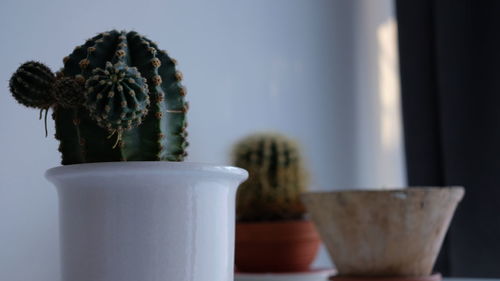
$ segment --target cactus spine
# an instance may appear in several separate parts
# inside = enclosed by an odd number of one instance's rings
[[[182,76],[176,69],[175,60],[171,58],[153,42],[138,33],[113,30],[99,34],[78,47],[68,56],[63,59],[64,66],[53,81],[42,84],[47,87],[43,89],[16,84],[17,77],[26,71],[18,70],[11,80],[12,94],[23,104],[30,105],[34,91],[52,102],[43,104],[44,108],[52,107],[56,128],[56,137],[60,142],[59,150],[62,154],[62,165],[92,162],[129,161],[182,161],[187,154],[185,150],[187,146],[186,117],[188,105],[184,98],[186,92],[180,81]],[[29,89],[29,94],[19,94],[19,89]]]
[[[237,220],[242,221],[262,221],[296,219],[302,219],[305,209],[300,200],[300,194],[305,191],[308,183],[307,174],[304,168],[302,156],[296,143],[290,139],[282,135],[274,133],[258,133],[250,136],[242,140],[235,145],[233,151],[233,165],[246,169],[249,173],[249,179],[240,186],[237,195]]]

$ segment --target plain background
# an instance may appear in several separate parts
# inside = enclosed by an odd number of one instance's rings
[[[59,165],[60,157],[54,137],[53,121],[49,120],[49,138],[44,137],[43,122],[38,120],[38,111],[17,105],[8,90],[8,78],[22,62],[33,59],[47,63],[54,71],[61,67],[63,57],[96,33],[113,29],[136,30],[155,41],[179,62],[179,68],[184,74],[191,109],[189,113],[190,155],[187,161],[227,164],[231,145],[240,138],[255,131],[276,130],[295,138],[302,144],[312,178],[311,189],[316,190],[344,189],[357,187],[376,188],[387,186],[401,186],[405,183],[399,114],[399,92],[395,30],[392,0],[313,0],[277,0],[188,2],[164,1],[67,1],[3,0],[0,4],[0,90],[0,130],[1,134],[0,157],[0,280],[18,281],[35,280],[59,280],[59,263],[57,199],[55,189],[42,177],[46,169]],[[323,250],[315,266],[330,266],[329,259]]]

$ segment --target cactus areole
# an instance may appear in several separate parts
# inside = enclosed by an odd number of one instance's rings
[[[185,150],[188,145],[186,127],[186,115],[188,104],[184,98],[186,91],[180,82],[182,75],[176,69],[176,61],[170,57],[153,42],[136,32],[114,31],[101,33],[75,48],[71,54],[63,59],[64,66],[56,75],[46,66],[38,62],[30,61],[20,66],[10,79],[10,88],[14,98],[23,105],[36,108],[46,112],[52,107],[56,131],[55,136],[60,142],[59,150],[62,154],[62,165],[95,162],[130,161],[182,161],[187,154]]]

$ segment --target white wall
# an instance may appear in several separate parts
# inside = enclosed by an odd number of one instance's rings
[[[139,31],[157,42],[179,61],[179,66],[184,75],[191,107],[189,114],[190,154],[188,161],[227,163],[230,146],[239,138],[256,130],[278,130],[298,139],[302,143],[312,175],[312,189],[331,189],[402,184],[400,140],[384,151],[380,143],[371,141],[380,137],[379,122],[381,104],[361,97],[367,95],[377,101],[385,90],[376,85],[381,72],[372,46],[377,46],[376,27],[392,16],[390,0],[373,1],[384,4],[374,11],[379,14],[370,19],[370,1],[296,0],[211,1],[199,2],[147,0],[137,1],[69,1],[3,0],[0,4],[0,90],[0,130],[1,134],[0,157],[0,280],[18,281],[35,280],[59,280],[57,201],[55,190],[43,177],[44,170],[59,164],[58,144],[51,136],[54,132],[53,124],[49,121],[49,138],[44,137],[43,123],[37,119],[39,112],[17,105],[8,92],[8,80],[12,72],[25,60],[36,59],[46,63],[55,70],[62,66],[61,59],[94,33],[114,28]],[[374,169],[387,154],[389,160],[383,162],[385,173]],[[317,265],[328,265],[328,259],[323,251]],[[398,118],[397,111],[394,115],[396,131]]]
[[[353,41],[356,49],[355,64],[356,121],[354,127],[356,127],[356,174],[355,185],[362,188],[401,187],[405,185],[406,181],[403,147],[400,102],[399,73],[399,67],[397,41],[397,25],[395,19],[393,2],[384,0],[357,0],[355,9],[356,19],[356,24],[353,30],[357,35]]]

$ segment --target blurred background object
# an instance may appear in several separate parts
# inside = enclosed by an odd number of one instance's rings
[[[232,164],[248,171],[249,177],[238,189],[236,201],[235,265],[239,272],[261,272],[266,274],[272,272],[306,272],[311,270],[310,266],[317,255],[320,243],[320,238],[312,222],[306,218],[306,210],[301,200],[301,194],[309,189],[309,177],[308,170],[303,161],[304,157],[302,150],[293,139],[277,132],[258,132],[250,135],[240,140],[234,145],[232,153]]]

